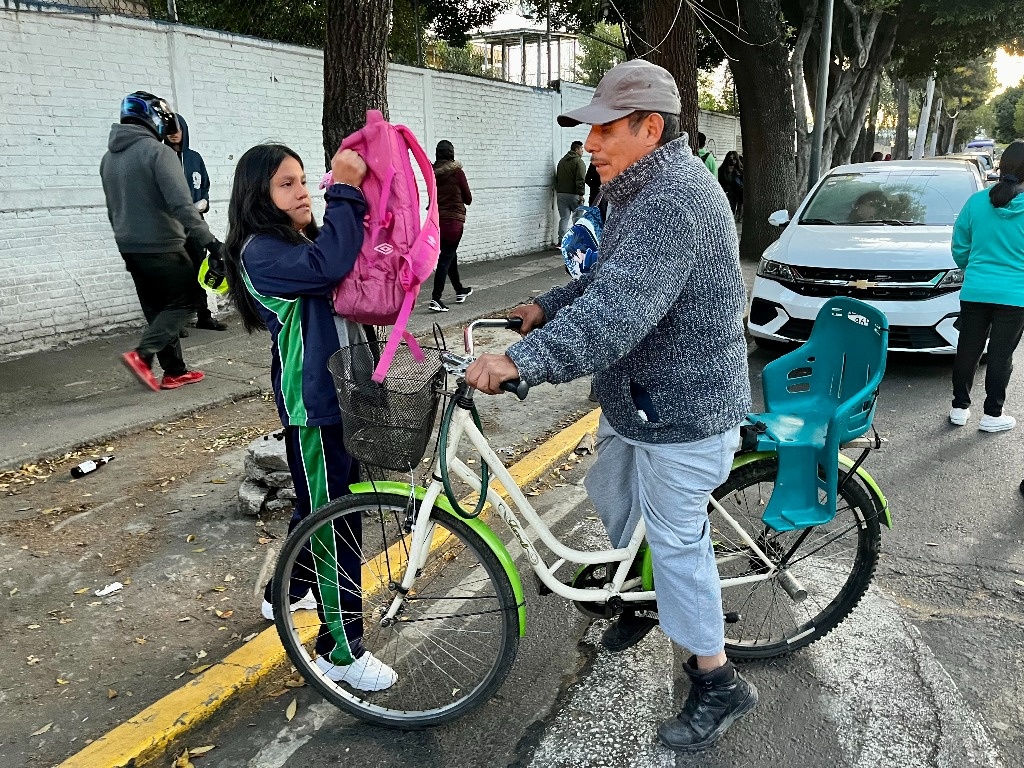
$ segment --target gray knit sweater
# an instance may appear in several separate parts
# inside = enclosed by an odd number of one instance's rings
[[[729,204],[719,184],[690,150],[685,135],[635,162],[603,188],[612,210],[603,231],[598,264],[588,275],[534,299],[544,310],[548,322],[506,351],[528,384],[565,382],[593,373],[597,397],[613,429],[627,438],[650,443],[692,442],[728,431],[742,421],[751,403],[742,319],[746,296],[739,263],[737,235]],[[637,414],[642,408],[649,420]]]

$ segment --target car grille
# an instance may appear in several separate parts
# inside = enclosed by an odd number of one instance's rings
[[[793,271],[798,277],[794,281],[786,280],[783,284],[792,291],[808,297],[825,298],[836,296],[847,296],[863,300],[894,301],[925,300],[960,290],[958,285],[935,287],[947,270],[937,269],[904,271],[900,270],[887,271],[819,268],[815,267],[793,266]]]
[[[914,326],[890,326],[888,345],[890,349],[925,349],[942,348],[950,346],[949,342],[932,327]],[[805,341],[809,338],[814,320],[791,318],[776,333],[787,338],[799,341]]]

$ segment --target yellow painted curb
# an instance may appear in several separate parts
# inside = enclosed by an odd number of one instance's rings
[[[208,718],[235,695],[250,688],[288,660],[275,628],[271,627],[180,688],[174,691],[101,737],[61,764],[59,768],[136,768],[161,755],[171,743]],[[510,468],[510,473],[519,486],[526,486],[538,479],[575,448],[585,434],[596,430],[601,410],[595,409],[539,446]],[[315,631],[316,622],[309,629]]]

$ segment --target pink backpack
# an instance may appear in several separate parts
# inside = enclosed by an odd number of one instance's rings
[[[336,288],[333,301],[335,313],[360,324],[393,326],[372,378],[378,383],[383,381],[402,339],[406,341],[415,360],[424,361],[423,352],[406,327],[421,285],[437,267],[440,243],[435,175],[428,157],[410,129],[384,121],[381,111],[369,110],[365,127],[344,139],[340,148],[354,150],[363,158],[368,168],[361,190],[368,205],[364,220],[364,242],[352,270]],[[409,156],[411,152],[426,183],[428,198],[426,217],[422,222],[419,191]],[[332,182],[328,173],[321,184],[323,189]]]

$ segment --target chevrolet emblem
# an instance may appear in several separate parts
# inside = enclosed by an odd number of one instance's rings
[[[865,280],[847,281],[847,287],[849,287],[861,290],[865,290],[869,288],[873,288],[878,286],[879,283]]]

